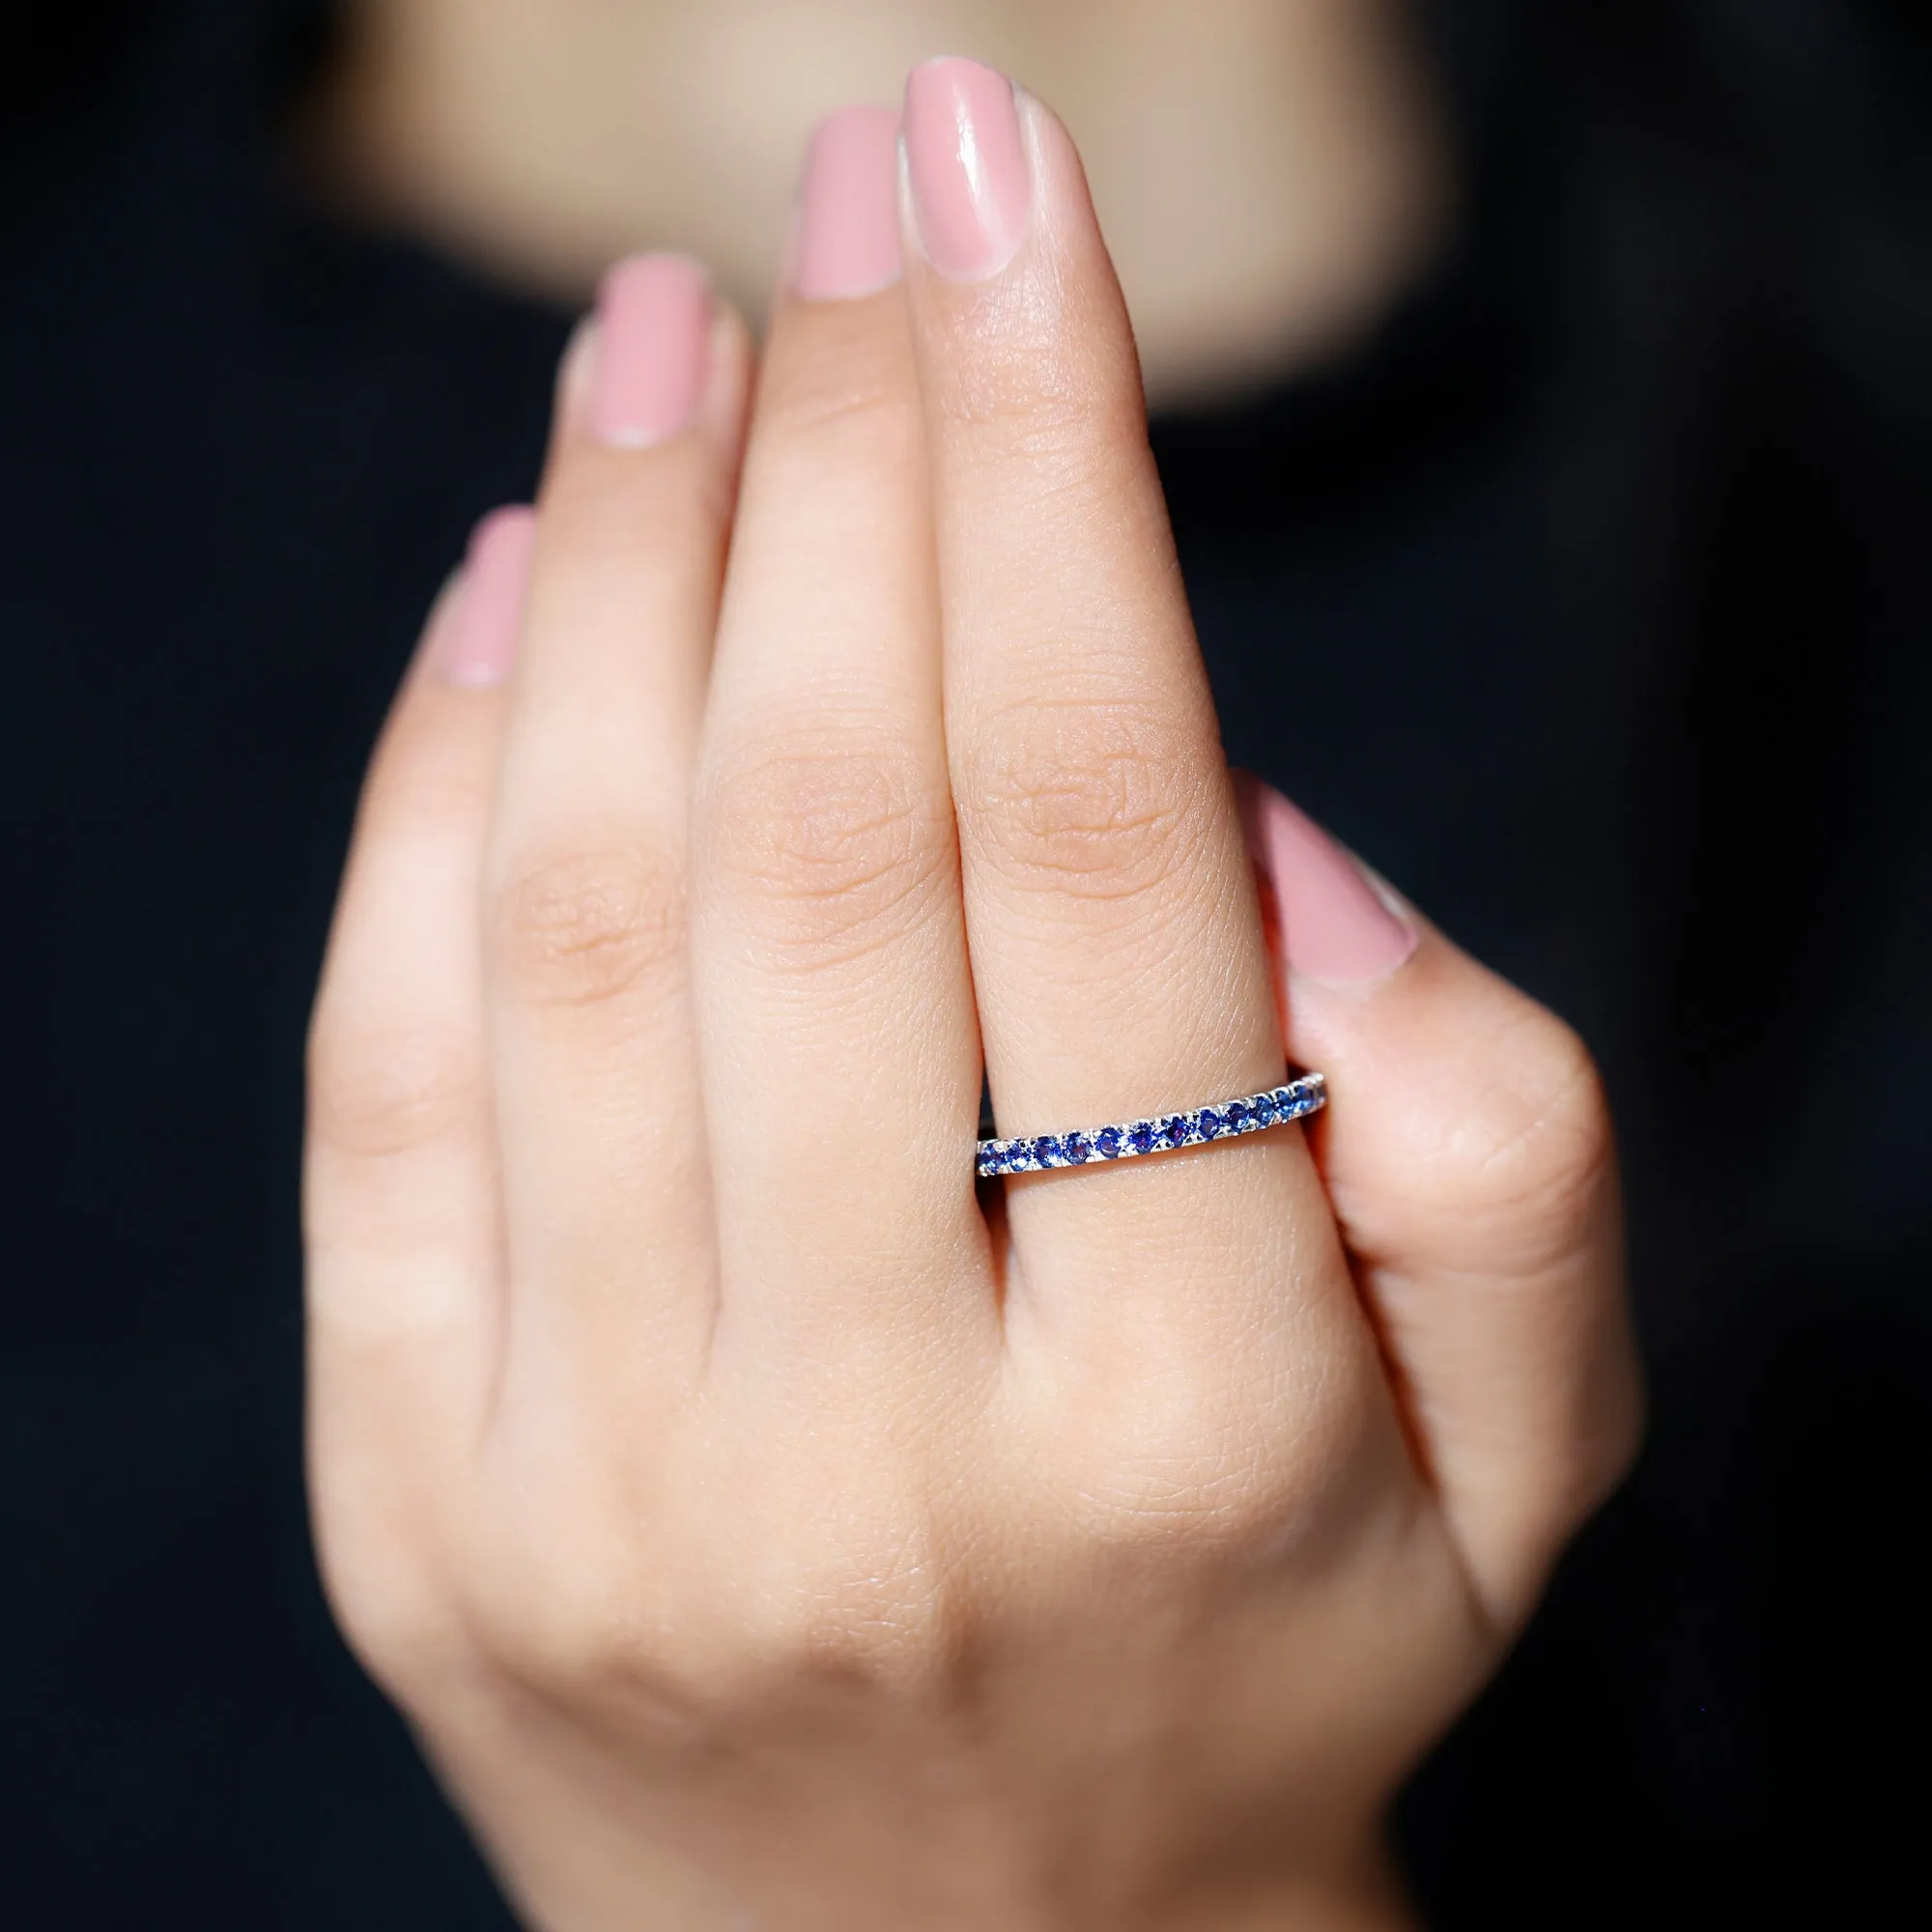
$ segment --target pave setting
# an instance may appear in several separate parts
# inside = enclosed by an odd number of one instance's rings
[[[1277,1088],[1177,1115],[1159,1116],[1056,1134],[979,1141],[976,1172],[982,1178],[1116,1161],[1265,1130],[1311,1115],[1326,1105],[1325,1080],[1320,1072],[1305,1073]]]

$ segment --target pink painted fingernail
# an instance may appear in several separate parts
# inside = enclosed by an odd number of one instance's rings
[[[853,298],[876,293],[897,280],[901,270],[897,195],[898,115],[890,108],[859,104],[836,112],[820,122],[810,140],[800,189],[793,279],[795,291],[806,299]]]
[[[621,261],[608,272],[600,291],[596,394],[592,421],[600,440],[624,447],[642,447],[668,440],[688,428],[696,417],[707,372],[712,316],[711,289],[703,270],[690,258],[655,253]]]
[[[1280,792],[1242,773],[1239,794],[1249,847],[1273,905],[1267,908],[1277,927],[1279,948],[1293,971],[1317,980],[1343,981],[1375,979],[1393,971],[1413,952],[1419,937],[1410,923],[1386,905],[1356,861]]]
[[[1031,211],[1032,187],[1012,85],[998,71],[963,58],[931,60],[913,70],[906,88],[903,127],[913,205],[923,248],[931,265],[950,279],[974,282],[994,273],[1011,259],[1025,234]]]
[[[534,534],[534,512],[526,506],[507,506],[489,513],[475,526],[452,612],[438,642],[437,668],[445,681],[479,689],[503,682],[513,664],[521,633]]]

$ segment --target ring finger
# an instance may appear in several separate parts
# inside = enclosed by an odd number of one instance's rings
[[[1253,881],[1150,451],[1133,340],[1070,141],[1053,117],[988,69],[950,60],[915,71],[904,117],[911,228],[923,256],[909,277],[935,485],[952,777],[958,811],[972,960],[1000,1133],[1039,1134],[1179,1112],[1277,1085],[1284,1065]],[[1229,1147],[1009,1182],[1027,1307],[1053,1323],[1184,1322],[1197,1339],[1251,1326],[1256,1284],[1295,1286],[1270,1305],[1276,1325],[1320,1321],[1361,1339],[1326,1205],[1298,1133],[1264,1133]]]

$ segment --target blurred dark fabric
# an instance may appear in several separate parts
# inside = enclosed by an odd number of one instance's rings
[[[1925,1525],[1932,1333],[1932,33],[1918,8],[1824,0],[1474,0],[1430,14],[1467,151],[1466,220],[1452,254],[1354,354],[1245,408],[1156,427],[1230,751],[1324,817],[1467,945],[1577,1022],[1605,1064],[1623,1130],[1655,1433],[1643,1467],[1573,1555],[1521,1652],[1405,1797],[1399,1835],[1432,1925],[1483,1929],[1861,1918],[1919,1888],[1927,1666],[1910,1558]],[[301,1028],[360,766],[421,614],[478,511],[529,491],[565,320],[394,239],[349,232],[304,204],[277,162],[277,121],[317,38],[315,10],[225,0],[122,0],[40,14],[0,72],[0,1080],[11,1129],[0,1183],[2,1919],[22,1926],[321,1932],[504,1927],[508,1917],[407,1738],[332,1635],[308,1555],[300,1479],[297,1178]]]

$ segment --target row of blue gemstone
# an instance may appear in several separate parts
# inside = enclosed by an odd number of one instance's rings
[[[1273,1090],[1189,1112],[1062,1134],[979,1142],[978,1172],[982,1178],[1132,1157],[1268,1128],[1314,1113],[1326,1102],[1322,1077],[1313,1073]]]

